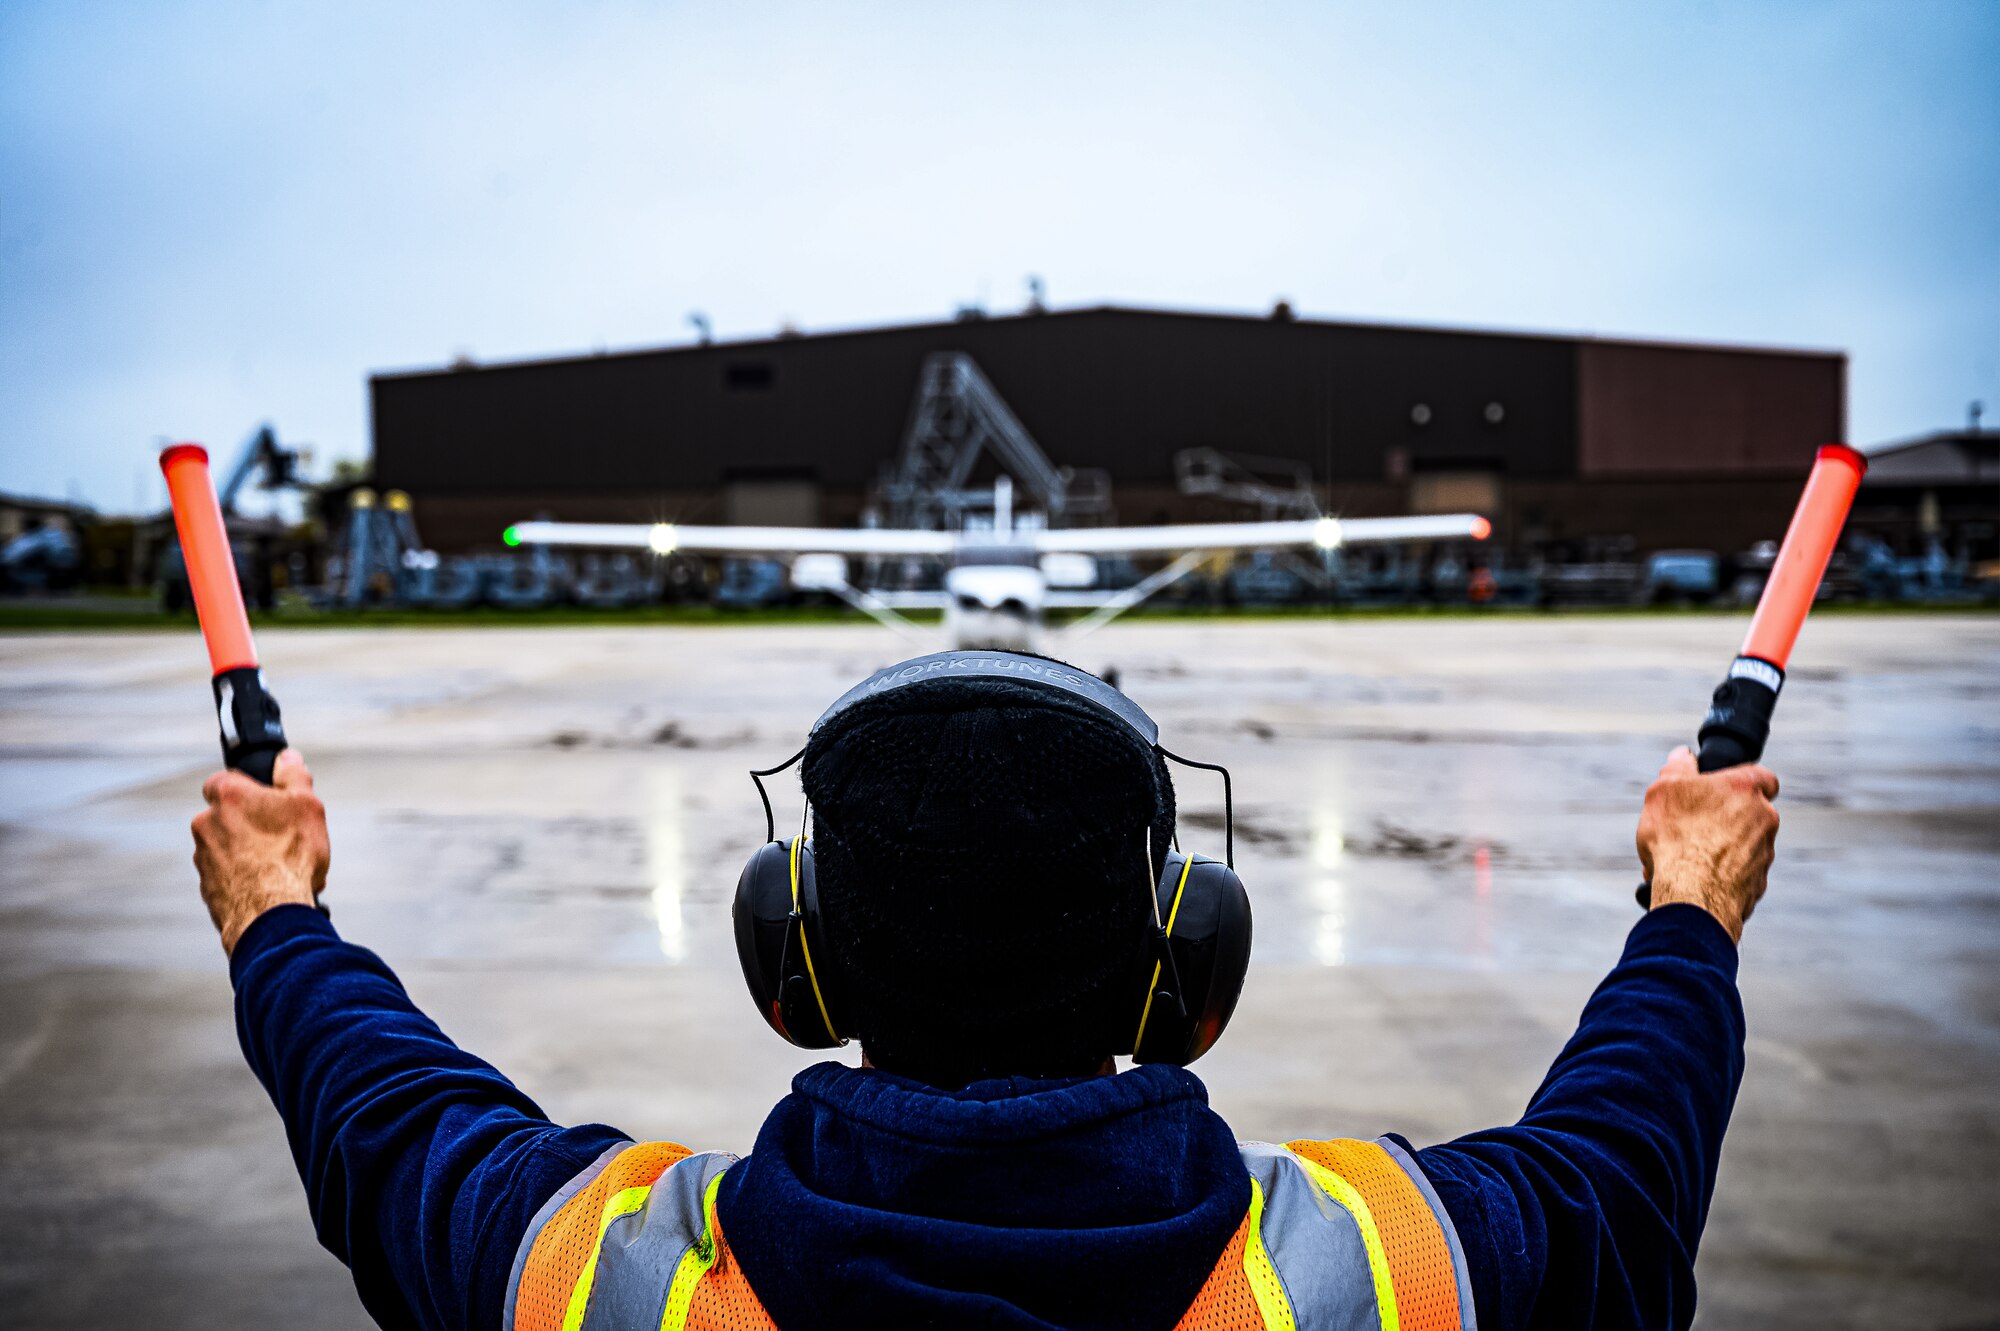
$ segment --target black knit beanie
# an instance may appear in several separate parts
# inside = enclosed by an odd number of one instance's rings
[[[879,1067],[947,1086],[986,1076],[1081,1076],[1131,1039],[1143,1004],[1151,908],[1144,829],[1150,829],[1151,864],[1162,864],[1174,826],[1174,793],[1162,759],[1132,732],[1089,706],[1012,680],[980,678],[926,680],[856,704],[813,734],[805,750],[801,779],[813,813],[814,857],[826,939],[840,967],[849,1025]]]

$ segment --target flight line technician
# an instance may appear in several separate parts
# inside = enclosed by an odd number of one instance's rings
[[[497,1070],[456,1046],[414,1006],[389,968],[313,910],[329,867],[324,811],[302,759],[287,751],[271,788],[229,771],[209,778],[193,828],[202,893],[230,958],[241,1047],[283,1118],[321,1242],[350,1267],[364,1307],[384,1327],[544,1329],[822,1327],[1350,1328],[1684,1328],[1694,1315],[1693,1264],[1744,1059],[1736,945],[1774,857],[1776,777],[1759,766],[1699,775],[1687,749],[1676,750],[1646,793],[1636,843],[1654,900],[1518,1123],[1417,1150],[1401,1138],[1240,1144],[1185,1066],[1221,1033],[1248,959],[1248,915],[1233,871],[1175,850],[1173,789],[1149,718],[1097,678],[1041,658],[957,651],[880,671],[829,708],[801,750],[813,835],[764,846],[738,886],[738,949],[767,1023],[808,1048],[859,1038],[862,1067],[825,1062],[802,1071],[743,1159],[630,1139],[606,1125],[558,1126]],[[661,1082],[704,1074],[662,1061]],[[1140,1065],[1116,1074],[1112,1056],[1138,1050]]]

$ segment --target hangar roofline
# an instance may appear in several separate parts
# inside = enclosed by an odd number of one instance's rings
[[[1430,336],[1491,338],[1746,355],[1774,355],[1845,361],[1844,350],[1747,343],[1704,342],[1611,335],[1532,331],[1477,325],[1445,325],[1357,319],[1275,318],[1269,313],[1259,314],[1106,303],[1076,307],[981,316],[973,320],[935,319],[738,338],[524,357],[466,364],[371,371],[370,382],[452,376],[494,370],[530,369],[592,361],[721,352],[906,333],[919,330],[1038,321],[1064,321],[1109,315],[1236,324],[1258,324]]]

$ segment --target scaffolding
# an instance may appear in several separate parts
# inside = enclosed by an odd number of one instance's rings
[[[925,358],[903,450],[879,487],[884,526],[928,530],[962,530],[967,512],[989,509],[993,503],[993,488],[971,486],[975,467],[986,452],[1051,526],[1076,525],[1080,519],[1099,518],[1110,510],[1109,474],[1095,470],[1082,471],[1055,467],[970,356],[961,352],[938,352]]]

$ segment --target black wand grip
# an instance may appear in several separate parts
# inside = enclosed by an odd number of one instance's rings
[[[245,774],[266,785],[273,785],[276,757],[289,745],[282,729],[280,706],[265,684],[261,668],[252,666],[229,669],[213,676],[212,685],[216,702],[225,767]],[[315,902],[316,910],[330,918],[330,911],[322,902]]]
[[[1773,712],[1784,675],[1778,667],[1754,657],[1739,657],[1732,665],[1728,678],[1716,689],[1698,735],[1697,765],[1705,773],[1759,761],[1768,739]]]
[[[278,704],[266,687],[260,667],[237,667],[214,675],[212,682],[216,703],[225,767],[241,772],[267,785],[272,784],[276,757],[287,745]]]
[[[1768,739],[1773,712],[1784,678],[1782,669],[1757,657],[1741,656],[1733,662],[1728,676],[1714,691],[1709,709],[1698,732],[1697,767],[1703,774],[1759,761]],[[1641,909],[1651,909],[1651,883],[1642,881],[1634,894]]]

